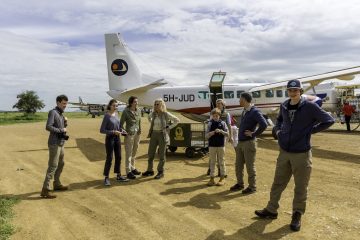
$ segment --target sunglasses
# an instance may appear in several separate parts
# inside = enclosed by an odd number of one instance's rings
[[[153,105],[158,106],[161,104],[157,103]]]

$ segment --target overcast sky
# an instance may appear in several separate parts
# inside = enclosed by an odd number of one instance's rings
[[[67,94],[71,101],[76,101],[79,95],[87,102],[104,103],[110,100],[106,93],[108,86],[104,41],[104,33],[120,32],[130,48],[136,53],[144,70],[149,74],[162,75],[166,80],[179,84],[207,84],[212,72],[220,70],[228,72],[227,83],[237,83],[249,81],[268,82],[283,80],[360,65],[360,17],[360,5],[357,0],[288,0],[284,1],[266,0],[209,0],[205,1],[185,0],[180,1],[160,0],[145,1],[135,0],[128,1],[118,0],[89,1],[73,0],[52,1],[44,0],[1,0],[0,5],[0,110],[11,110],[16,101],[16,95],[25,90],[35,90],[44,102],[46,111],[54,106],[56,96],[63,93]]]

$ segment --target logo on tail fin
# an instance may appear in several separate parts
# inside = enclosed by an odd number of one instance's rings
[[[128,70],[128,66],[127,62],[121,59],[117,59],[113,61],[111,65],[111,70],[113,73],[114,74],[118,76],[121,76],[126,74]]]

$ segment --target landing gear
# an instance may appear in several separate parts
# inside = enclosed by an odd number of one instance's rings
[[[176,146],[169,146],[168,148],[170,152],[176,152],[177,148]]]

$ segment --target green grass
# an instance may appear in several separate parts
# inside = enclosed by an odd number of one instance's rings
[[[4,125],[22,123],[38,122],[45,121],[47,120],[48,112],[39,112],[35,114],[26,114],[18,112],[0,112],[0,125]],[[90,116],[88,116],[86,112],[65,112],[64,115],[70,119],[77,118],[90,118]]]
[[[14,215],[12,208],[15,204],[19,202],[19,200],[15,198],[4,198],[0,197],[0,240],[4,240],[9,239],[10,236],[15,232],[15,228],[10,222]]]

